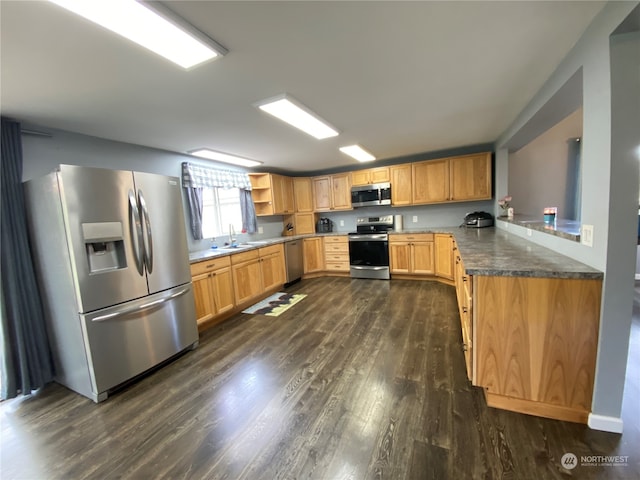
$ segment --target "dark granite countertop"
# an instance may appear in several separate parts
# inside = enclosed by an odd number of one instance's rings
[[[603,279],[603,273],[589,266],[553,251],[494,227],[477,229],[447,226],[443,227],[431,227],[419,229],[406,229],[389,233],[403,234],[420,233],[446,233],[454,235],[467,273],[474,275],[538,277],[551,278],[570,278]],[[236,249],[213,249],[189,253],[190,263],[195,263],[215,257],[229,255],[262,247],[308,237],[332,235],[347,235],[348,232],[332,232],[328,233],[280,237],[253,242]]]
[[[473,229],[460,228],[453,231],[467,273],[474,275],[539,277],[552,278],[569,278],[602,279],[603,273],[587,265],[551,250],[491,226],[491,228]]]

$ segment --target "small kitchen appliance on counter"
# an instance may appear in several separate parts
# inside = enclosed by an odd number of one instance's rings
[[[319,233],[328,233],[333,231],[333,222],[328,218],[320,218],[316,224],[316,232]]]
[[[357,231],[349,234],[349,244],[350,276],[354,278],[390,279],[388,240],[388,232],[393,230],[394,224],[393,215],[376,217],[357,217]]]
[[[494,225],[494,219],[492,215],[486,212],[473,212],[466,215],[464,219],[463,226],[470,228],[478,228],[489,227]]]

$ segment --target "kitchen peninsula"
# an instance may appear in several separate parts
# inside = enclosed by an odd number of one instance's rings
[[[449,256],[453,271],[461,321],[462,343],[466,361],[468,377],[472,384],[483,388],[489,406],[535,415],[583,423],[587,422],[591,407],[600,313],[600,302],[603,274],[595,269],[550,250],[494,228],[470,229],[451,227],[435,227],[418,230],[408,230],[390,233],[390,244],[394,236],[427,235],[433,243],[438,236],[451,238]],[[328,234],[281,237],[243,245],[241,254],[231,249],[191,253],[192,271],[201,272],[202,267],[213,259],[224,264],[221,271],[233,277],[234,256],[253,251],[256,262],[269,250],[272,256],[282,249],[281,244],[294,238],[315,239],[319,242],[342,234],[335,232]],[[266,296],[282,286],[284,279],[283,273],[257,294],[253,299]],[[284,272],[284,257],[269,264],[269,279],[274,280],[273,271]],[[450,280],[435,274],[413,275],[415,279],[436,280],[452,285]],[[227,314],[216,318],[223,320],[246,306],[246,302],[226,308]],[[194,273],[197,310],[206,300],[198,297],[198,279]],[[327,268],[310,276],[345,274]],[[229,279],[226,291],[238,287],[238,281]],[[211,296],[210,290],[199,293]]]

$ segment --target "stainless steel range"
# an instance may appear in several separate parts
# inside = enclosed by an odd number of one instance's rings
[[[374,217],[358,217],[356,225],[357,231],[349,234],[350,276],[355,278],[390,279],[389,265],[388,232],[393,230],[393,215]]]

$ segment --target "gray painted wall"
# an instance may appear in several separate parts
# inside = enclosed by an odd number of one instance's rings
[[[558,207],[558,218],[569,219],[574,219],[572,213],[567,215],[568,209],[566,193],[569,176],[573,174],[569,168],[569,139],[582,137],[582,109],[580,108],[565,118],[541,135],[522,148],[509,155],[509,192],[513,198],[512,205],[518,214],[534,215],[542,218],[544,207]]]
[[[640,96],[637,74],[640,52],[637,33],[615,40],[610,51],[610,36],[637,6],[639,2],[613,2],[607,4],[542,88],[496,143],[496,198],[507,193],[509,176],[508,153],[511,140],[566,82],[582,67],[583,71],[583,139],[582,162],[583,167],[582,222],[594,226],[594,243],[592,247],[534,231],[531,237],[526,237],[526,229],[500,222],[499,227],[602,270],[605,274],[593,407],[593,414],[620,420],[626,366],[633,294],[634,264],[628,260],[636,255],[636,234],[638,187],[638,100]]]
[[[24,158],[23,181],[47,174],[58,165],[63,163],[114,169],[124,169],[142,171],[180,177],[182,161],[205,164],[224,169],[233,169],[232,166],[216,162],[196,161],[190,156],[68,132],[32,125],[22,124],[23,128],[52,134],[49,136],[23,135],[23,154]],[[471,211],[479,210],[492,211],[493,201],[487,201],[401,208],[363,208],[341,213],[328,213],[320,215],[334,220],[338,232],[355,231],[355,221],[358,216],[369,216],[389,214],[403,214],[405,218],[405,228],[419,228],[439,226],[455,226],[460,224],[465,214]],[[283,230],[283,216],[278,216],[258,217],[258,225],[264,232],[251,235],[237,235],[239,241],[279,237]],[[189,214],[186,207],[187,201],[183,198],[187,223],[187,236],[190,252],[209,248],[211,243],[209,239],[198,241],[193,240],[188,225]],[[412,223],[413,215],[418,217],[418,223]],[[218,239],[219,246],[225,239]],[[340,226],[340,220],[345,224]]]

